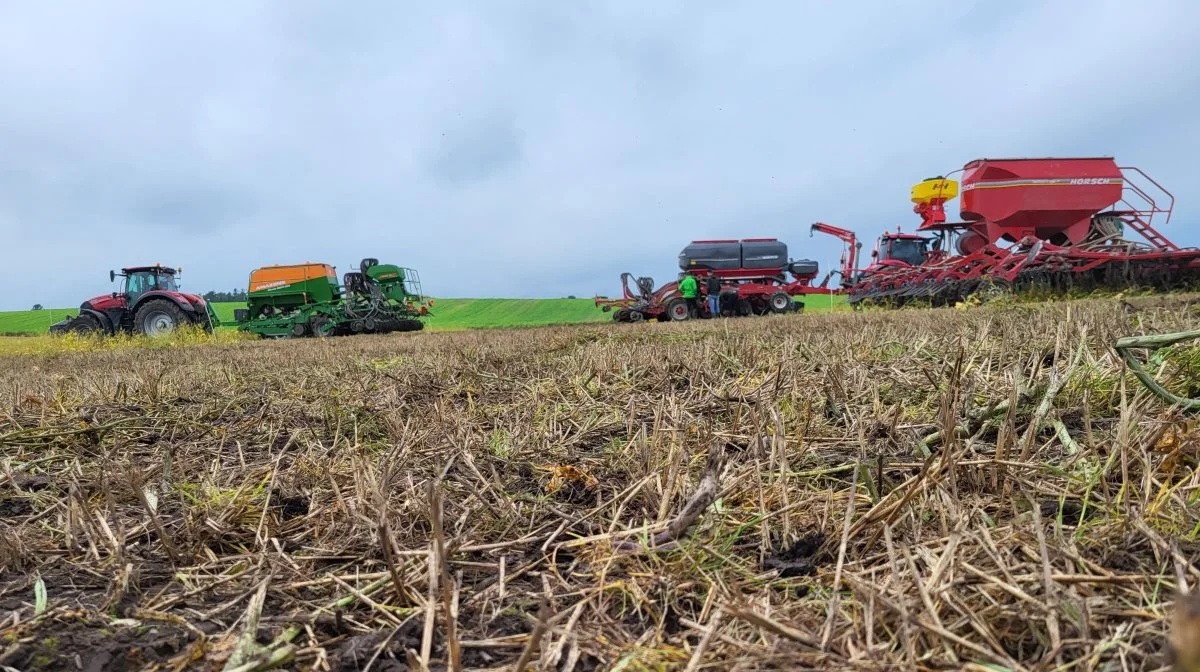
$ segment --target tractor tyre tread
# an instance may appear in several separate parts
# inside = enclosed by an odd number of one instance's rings
[[[135,332],[146,336],[150,336],[145,327],[145,322],[148,316],[156,311],[160,311],[169,315],[174,322],[173,331],[178,329],[181,325],[190,323],[189,317],[177,304],[167,299],[151,299],[140,305],[135,310],[133,323]]]

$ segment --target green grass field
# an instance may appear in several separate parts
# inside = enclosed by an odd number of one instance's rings
[[[432,331],[511,327],[524,327],[602,322],[611,321],[611,313],[605,313],[595,307],[591,299],[435,299],[432,317],[427,320],[427,328]],[[0,312],[0,335],[45,334],[50,325],[77,311],[59,308],[36,311],[16,311]],[[814,296],[806,301],[806,312],[822,312],[846,308],[845,297]],[[232,322],[234,311],[241,303],[213,303],[214,309],[222,322]]]

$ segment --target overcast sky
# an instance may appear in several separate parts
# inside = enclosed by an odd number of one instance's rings
[[[243,287],[252,267],[323,260],[346,272],[364,255],[417,268],[432,295],[528,297],[616,293],[621,270],[670,280],[680,248],[691,238],[777,236],[789,242],[791,256],[836,263],[839,243],[807,232],[818,219],[856,229],[870,243],[882,228],[916,224],[907,195],[912,184],[981,156],[1111,155],[1142,167],[1177,195],[1176,216],[1164,232],[1181,243],[1200,244],[1200,3],[1183,0],[833,2],[585,1],[479,2],[122,0],[100,2],[0,0],[0,231],[3,235],[3,309],[71,305],[109,289],[108,268],[155,262],[184,266],[184,287],[198,291]]]

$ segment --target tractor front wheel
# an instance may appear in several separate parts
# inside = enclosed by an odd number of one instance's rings
[[[137,331],[149,337],[157,337],[169,335],[187,321],[187,316],[175,303],[164,299],[153,299],[143,304],[136,310],[134,322]]]
[[[82,313],[71,320],[66,330],[68,332],[80,335],[90,335],[102,331],[103,328],[100,322],[95,316],[86,313]]]

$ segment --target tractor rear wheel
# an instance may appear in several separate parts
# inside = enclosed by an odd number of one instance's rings
[[[672,301],[666,306],[666,313],[672,321],[682,321],[686,320],[690,317],[689,312],[689,307],[685,299],[680,298]]]
[[[782,292],[777,292],[769,297],[769,306],[772,311],[776,313],[781,313],[788,312],[792,307],[792,300],[790,296]]]
[[[165,299],[152,299],[138,307],[135,314],[134,323],[136,331],[149,337],[167,336],[188,321],[184,312],[174,303]]]

